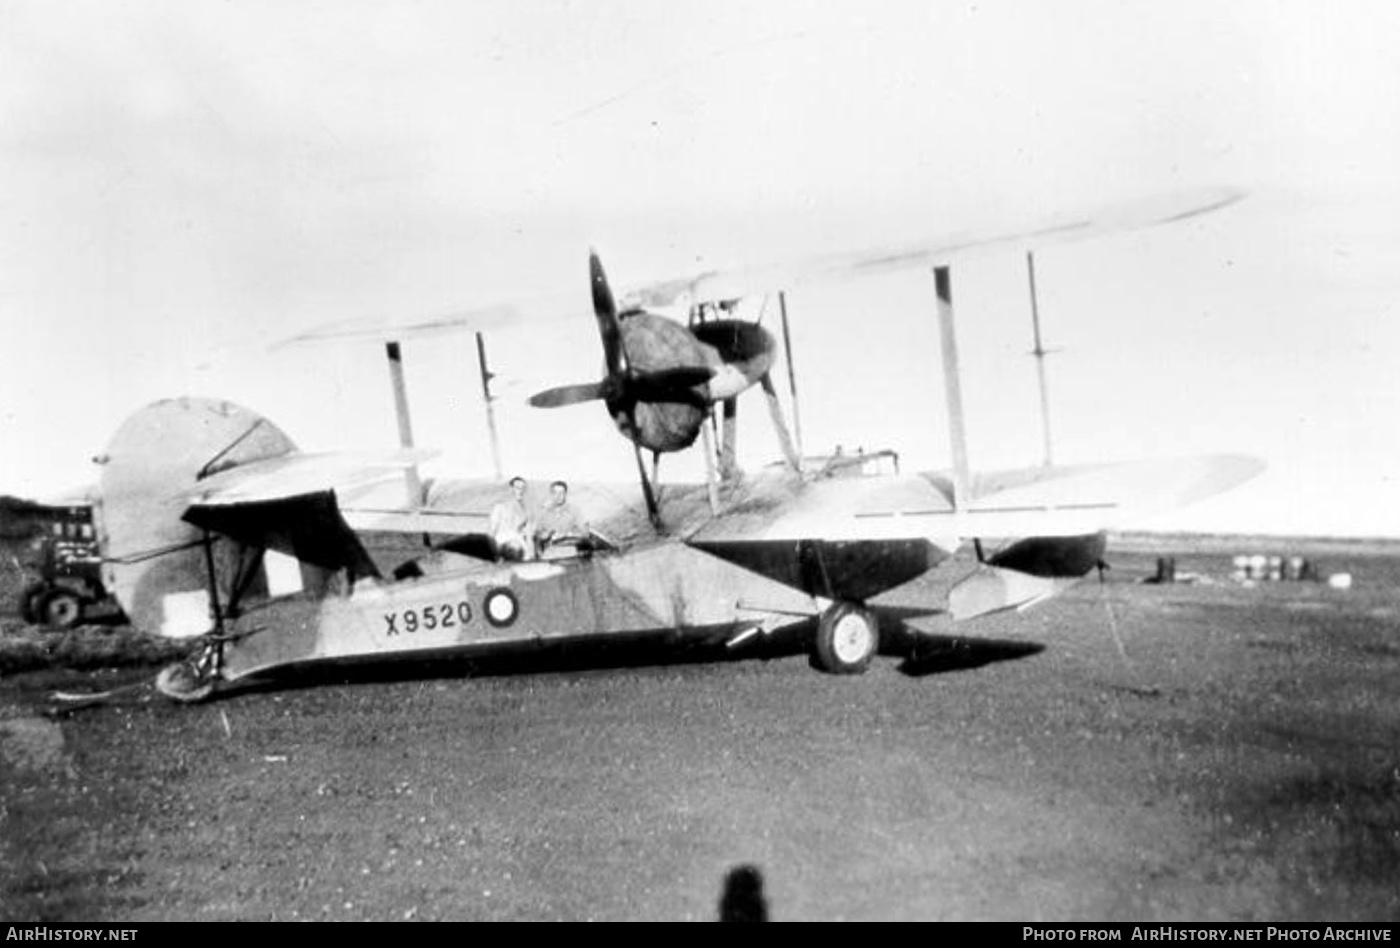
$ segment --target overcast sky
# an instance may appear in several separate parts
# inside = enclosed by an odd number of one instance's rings
[[[1248,189],[1246,202],[1188,223],[1044,250],[1036,256],[1050,367],[1056,461],[1079,462],[1220,451],[1256,453],[1271,464],[1258,482],[1154,526],[1237,531],[1398,536],[1400,204],[1400,7],[1384,2],[747,3],[639,2],[83,2],[3,0],[0,20],[0,492],[48,495],[96,478],[90,459],[129,412],[154,399],[184,394],[222,395],[266,414],[306,448],[392,446],[395,437],[387,374],[375,346],[268,350],[270,343],[328,320],[427,315],[554,289],[579,293],[578,323],[491,336],[506,467],[538,476],[626,476],[632,459],[599,407],[531,411],[522,402],[535,388],[595,378],[601,359],[588,311],[586,249],[596,246],[617,283],[923,235],[1023,223],[1113,200],[1217,183]],[[919,273],[799,290],[791,299],[806,449],[897,447],[914,467],[948,464],[931,276]],[[1016,466],[1041,459],[1024,258],[979,258],[954,272],[974,467]],[[490,473],[470,337],[406,346],[419,440],[465,474]],[[742,409],[748,464],[776,453],[757,396]],[[699,470],[693,457],[668,464],[675,477]]]

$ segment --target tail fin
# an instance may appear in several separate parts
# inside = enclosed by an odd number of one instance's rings
[[[182,398],[159,401],[136,412],[117,430],[102,460],[99,536],[104,558],[104,579],[133,623],[143,630],[176,637],[202,634],[211,628],[209,557],[214,557],[216,576],[239,577],[248,550],[226,539],[206,547],[204,532],[183,520],[192,488],[200,478],[249,462],[285,455],[295,450],[293,442],[271,422],[238,405],[216,399]],[[228,591],[215,589],[212,594],[225,597]]]

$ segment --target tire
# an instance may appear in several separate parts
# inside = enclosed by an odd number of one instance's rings
[[[833,605],[824,612],[818,622],[813,659],[819,669],[834,674],[857,674],[865,671],[879,650],[880,638],[878,621],[871,611],[853,603],[841,602]]]
[[[20,596],[20,613],[25,622],[32,624],[38,624],[42,621],[39,609],[39,599],[51,589],[46,583],[36,582],[25,587]]]
[[[183,703],[195,703],[204,700],[213,692],[216,682],[211,678],[202,678],[193,666],[185,661],[163,667],[155,679],[155,686],[161,694],[173,700]]]
[[[70,629],[82,623],[84,613],[83,602],[77,594],[65,589],[56,589],[42,596],[38,601],[36,611],[41,622],[47,626],[60,629]]]

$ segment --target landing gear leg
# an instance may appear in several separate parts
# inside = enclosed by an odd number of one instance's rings
[[[821,670],[835,674],[857,674],[865,671],[878,651],[880,641],[878,620],[870,610],[852,602],[838,602],[827,609],[818,620],[813,660]]]

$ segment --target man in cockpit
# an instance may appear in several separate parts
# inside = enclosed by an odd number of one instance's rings
[[[579,551],[590,534],[589,526],[568,500],[568,484],[558,479],[551,484],[549,502],[540,513],[536,526],[536,538],[541,555],[571,555]]]
[[[510,560],[531,560],[536,558],[535,536],[536,532],[535,518],[528,500],[526,480],[517,476],[510,480],[511,496],[497,503],[492,509],[490,517],[490,533],[498,559]]]

